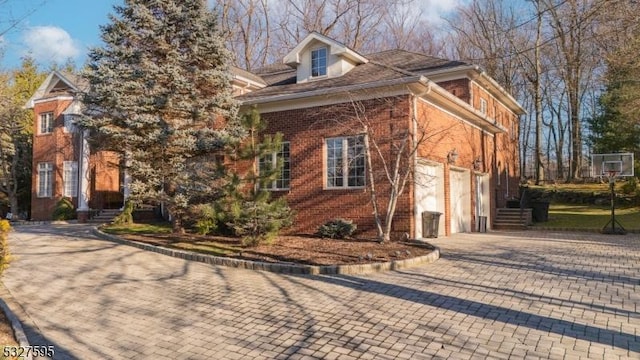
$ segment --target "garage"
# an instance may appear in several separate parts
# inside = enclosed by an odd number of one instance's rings
[[[451,169],[449,174],[450,178],[450,202],[449,206],[451,217],[451,233],[471,232],[471,178],[469,170],[459,169]]]

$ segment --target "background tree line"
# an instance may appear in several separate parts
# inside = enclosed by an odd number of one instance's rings
[[[557,0],[497,1],[473,0],[463,3],[441,21],[430,21],[419,0],[284,0],[275,2],[264,0],[214,0],[214,6],[219,16],[228,48],[234,52],[234,65],[251,71],[279,60],[311,30],[338,40],[364,54],[389,49],[400,48],[479,64],[527,109],[528,114],[522,117],[520,130],[522,174],[538,182],[546,178],[574,180],[588,175],[588,155],[593,152],[632,151],[639,155],[638,130],[640,120],[627,96],[637,100],[639,83],[625,73],[639,67],[630,63],[638,49],[638,2],[631,0]],[[608,139],[626,139],[624,143]]]

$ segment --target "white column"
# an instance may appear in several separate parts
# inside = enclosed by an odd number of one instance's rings
[[[90,187],[90,148],[88,140],[89,134],[89,130],[84,130],[81,135],[81,148],[79,166],[79,186],[78,211],[85,212],[89,212],[89,204],[88,206]]]

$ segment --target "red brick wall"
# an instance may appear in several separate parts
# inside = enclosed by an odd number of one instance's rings
[[[314,233],[320,225],[331,219],[339,217],[352,220],[358,225],[358,231],[361,236],[374,237],[376,233],[372,212],[371,195],[367,187],[356,189],[325,189],[325,139],[335,137],[356,135],[363,133],[363,126],[357,121],[353,120],[353,108],[351,103],[346,104],[261,114],[268,124],[268,133],[282,132],[284,136],[284,141],[290,141],[291,151],[291,187],[285,194],[289,205],[297,212],[295,224],[290,233]],[[361,102],[367,113],[359,115],[370,127],[375,138],[379,143],[382,152],[387,158],[391,157],[390,135],[408,128],[409,124],[410,105],[409,96],[397,98],[372,100]],[[397,205],[394,229],[396,235],[411,231],[410,220],[411,212],[410,191],[408,187]],[[376,182],[380,209],[385,210],[388,200],[389,186],[382,173],[376,172]],[[375,155],[373,168],[380,169],[382,165],[379,157]]]
[[[62,113],[70,104],[71,100],[61,100],[53,99],[50,101],[37,103],[34,108],[34,123],[32,173],[32,185],[31,218],[34,220],[50,220],[57,201],[61,198],[62,192],[62,179],[63,163],[65,159],[73,159],[77,158],[77,136],[64,132],[63,128],[64,124]],[[37,197],[38,178],[37,174],[38,170],[38,163],[51,162],[53,165],[53,196],[49,198],[41,198]],[[53,112],[55,121],[53,132],[46,134],[39,134],[40,113]]]
[[[62,112],[71,104],[71,100],[53,99],[36,103],[34,109],[34,126],[32,172],[31,220],[50,220],[56,204],[62,198],[63,190],[63,167],[64,161],[80,161],[80,133],[64,133],[64,119]],[[90,161],[96,175],[91,177],[96,182],[92,184],[90,196],[91,200],[90,207],[98,209],[104,208],[107,204],[117,202],[119,194],[119,173],[117,165],[118,161],[116,153],[100,152],[91,156]],[[49,162],[53,164],[53,190],[52,197],[42,198],[37,197],[38,179],[38,163]],[[53,112],[55,121],[52,133],[44,134],[38,134],[40,113]],[[78,200],[76,196],[72,200],[76,208],[78,205]]]

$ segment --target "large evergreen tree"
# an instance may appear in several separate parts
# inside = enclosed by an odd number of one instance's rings
[[[111,23],[101,28],[104,46],[90,50],[88,67],[85,73],[91,87],[85,98],[87,118],[82,123],[93,130],[100,143],[112,149],[122,151],[128,158],[128,169],[132,177],[131,200],[164,204],[173,221],[175,232],[182,232],[182,221],[188,207],[197,202],[210,200],[205,198],[215,192],[217,171],[205,171],[212,163],[210,155],[230,142],[237,141],[243,134],[238,122],[236,105],[232,97],[231,79],[229,70],[230,54],[225,48],[218,29],[215,14],[208,10],[205,0],[125,0],[124,5],[115,7],[115,15],[110,15]]]

